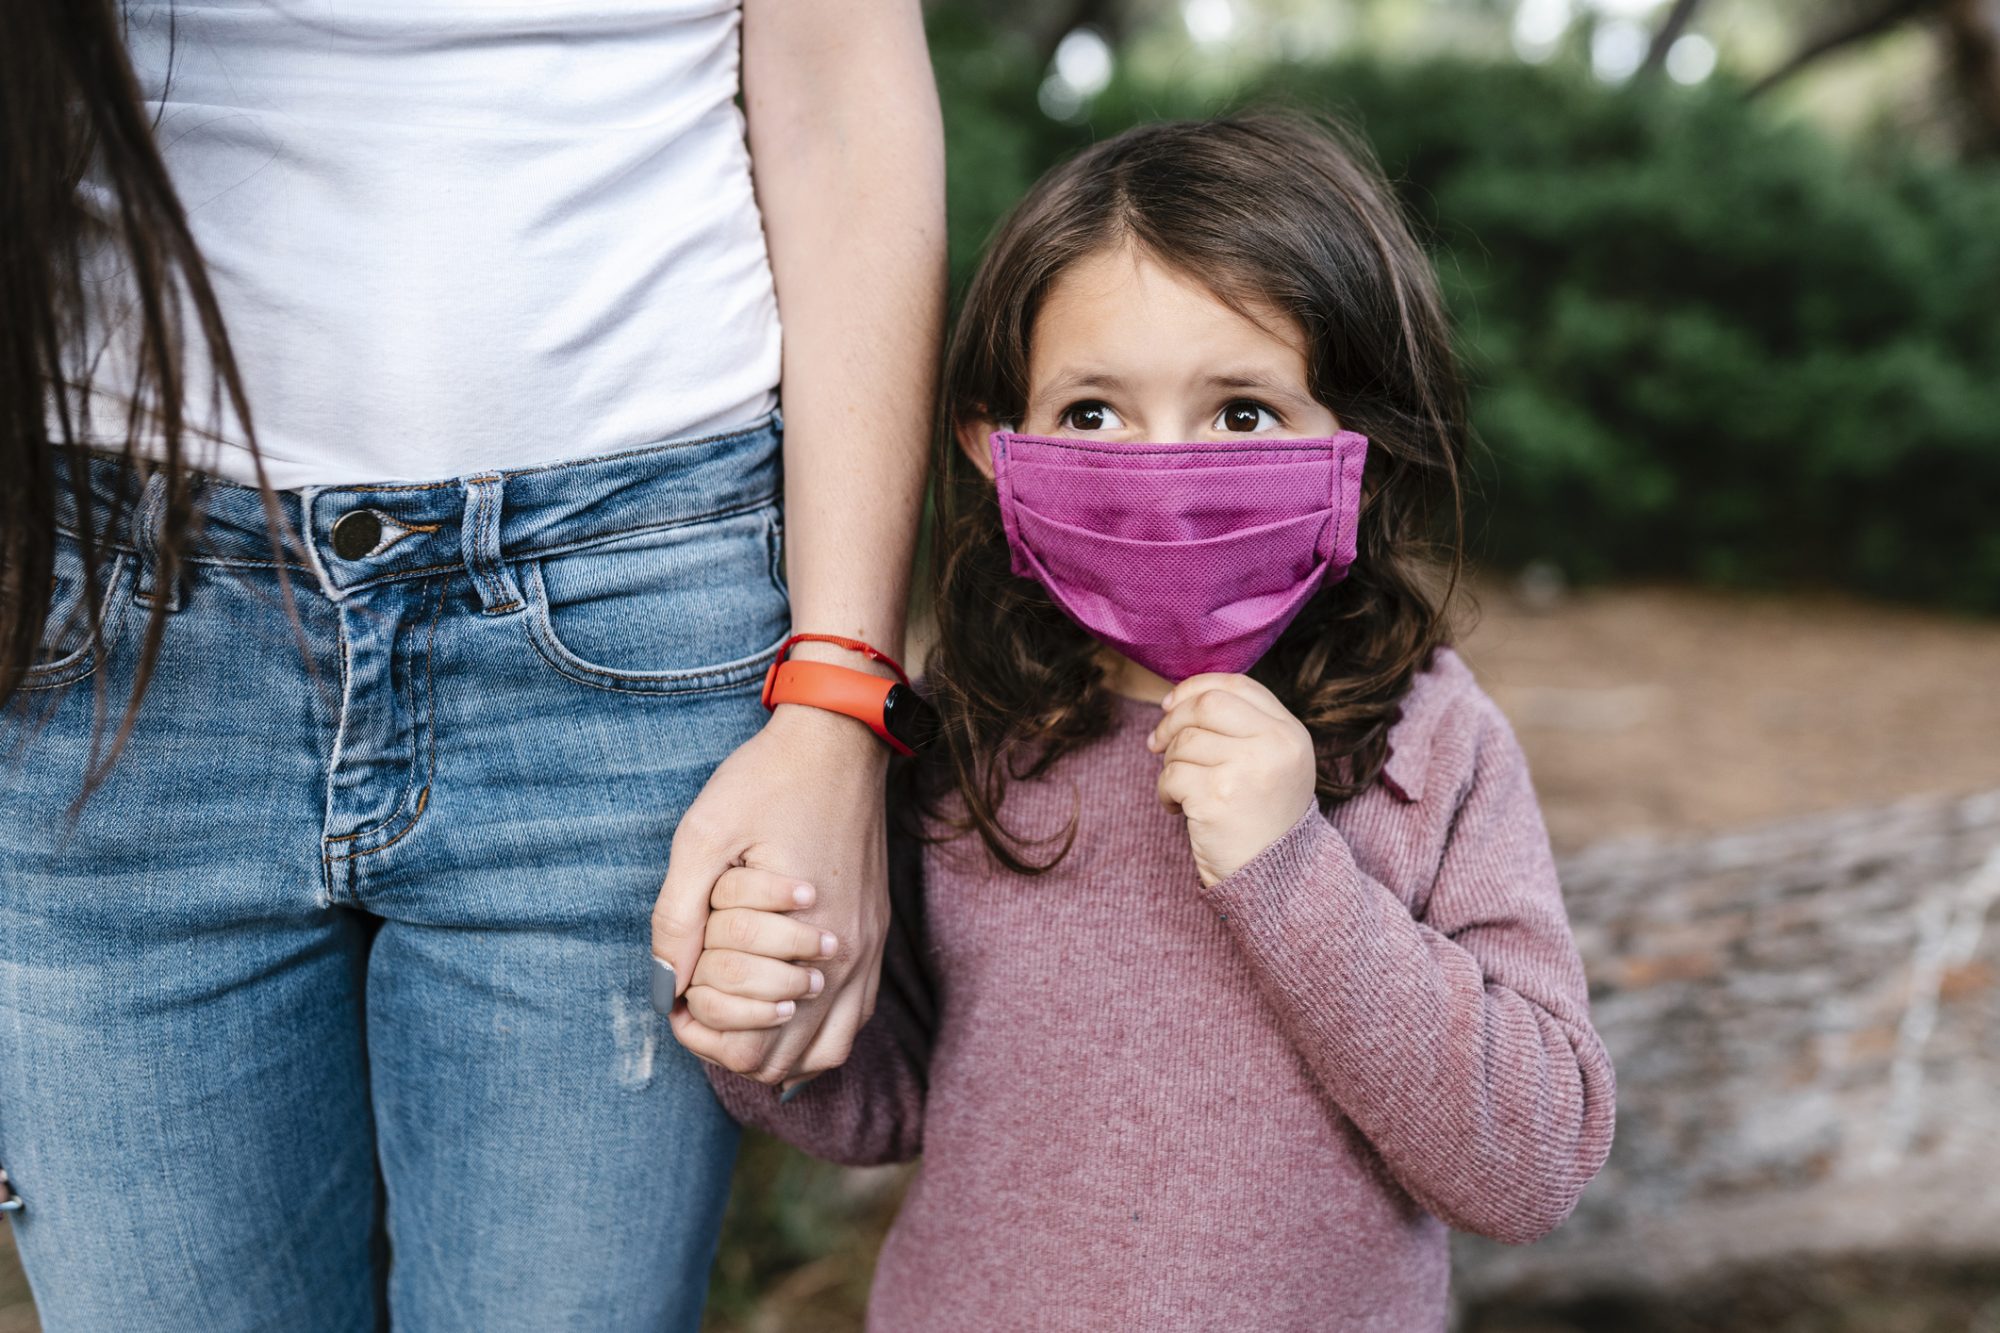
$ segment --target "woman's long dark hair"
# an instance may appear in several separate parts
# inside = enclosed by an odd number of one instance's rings
[[[122,19],[111,0],[63,0],[11,6],[0,54],[0,406],[0,705],[13,698],[37,655],[51,611],[59,493],[71,493],[86,590],[78,615],[97,643],[106,550],[130,518],[135,495],[93,499],[83,441],[106,438],[92,423],[91,355],[84,345],[85,261],[91,252],[107,248],[117,258],[131,303],[131,378],[121,383],[123,455],[137,466],[126,475],[159,475],[164,489],[153,555],[157,585],[170,588],[180,576],[197,521],[185,445],[186,351],[198,338],[214,368],[213,407],[229,406],[247,437],[250,415],[211,284],[153,136],[125,44]],[[122,747],[158,656],[167,603],[160,598],[147,623],[130,698],[116,739],[92,766],[94,781]],[[88,168],[100,186],[106,215],[88,212],[77,190]]]
[[[1311,393],[1369,441],[1356,565],[1345,579],[1318,592],[1252,672],[1311,730],[1319,755],[1318,795],[1328,804],[1352,797],[1378,779],[1402,698],[1449,631],[1445,611],[1462,563],[1461,474],[1467,443],[1464,395],[1434,274],[1368,153],[1331,126],[1300,117],[1257,113],[1203,122],[1147,124],[1089,148],[1047,174],[1001,226],[973,279],[947,351],[939,465],[935,470],[934,643],[925,668],[941,718],[940,740],[917,782],[926,812],[962,832],[976,831],[998,860],[1019,873],[1050,868],[1069,844],[1039,859],[1001,823],[1005,789],[1110,730],[1113,707],[1094,641],[1033,582],[1013,575],[993,486],[951,442],[966,423],[1019,421],[1028,400],[1028,344],[1040,301],[1067,266],[1110,245],[1133,243],[1247,313],[1278,312],[1305,336]]]

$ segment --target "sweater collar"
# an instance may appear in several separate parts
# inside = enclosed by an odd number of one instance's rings
[[[1429,665],[1415,676],[1389,734],[1389,755],[1379,776],[1383,786],[1402,802],[1413,803],[1422,800],[1437,729],[1451,701],[1472,679],[1469,670],[1451,647],[1437,648]]]

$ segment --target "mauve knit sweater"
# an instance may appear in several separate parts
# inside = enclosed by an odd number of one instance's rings
[[[781,1104],[772,1088],[728,1074],[711,1075],[734,1116],[826,1159],[861,1164],[924,1159],[879,1258],[868,1317],[871,1330],[1439,1330],[1447,1320],[1448,1226],[1524,1243],[1558,1225],[1605,1159],[1613,1132],[1613,1070],[1588,1018],[1586,987],[1524,759],[1504,719],[1456,656],[1443,651],[1406,698],[1383,781],[1325,816],[1313,811],[1240,871],[1209,890],[1198,882],[1183,821],[1155,803],[1159,759],[1144,747],[1157,707],[1121,700],[1115,732],[1008,794],[1009,827],[1047,832],[1080,815],[1076,846],[1053,872],[1031,879],[998,868],[975,840],[899,852],[897,908],[878,1007],[847,1062]]]

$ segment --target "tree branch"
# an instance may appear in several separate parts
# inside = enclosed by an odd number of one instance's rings
[[[1654,35],[1645,58],[1638,72],[1639,78],[1654,75],[1664,66],[1668,52],[1692,21],[1703,0],[1676,0]]]
[[[1745,96],[1757,97],[1786,81],[1827,54],[1881,34],[1937,6],[1941,0],[1888,0],[1850,16],[1846,22],[1832,27],[1809,39],[1789,58],[1751,87]]]

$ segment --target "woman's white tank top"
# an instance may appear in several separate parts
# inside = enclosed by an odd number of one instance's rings
[[[456,476],[594,455],[753,422],[773,407],[780,362],[780,325],[739,110],[739,0],[140,0],[128,5],[128,41],[161,147],[214,283],[270,481],[278,487]],[[122,439],[131,323],[113,273],[99,273],[85,340],[97,361],[92,437]],[[217,438],[196,450],[198,465],[243,481],[254,477],[238,420],[211,412],[205,359],[195,354],[188,411]],[[109,205],[87,181],[85,199]]]

